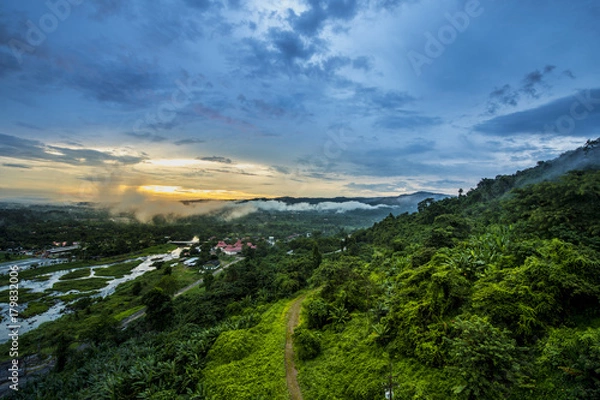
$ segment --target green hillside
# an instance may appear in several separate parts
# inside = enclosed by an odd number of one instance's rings
[[[55,342],[55,355],[65,362],[55,371],[19,391],[13,398],[220,399],[264,399],[287,398],[284,355],[286,310],[301,290],[312,289],[302,303],[300,323],[293,337],[298,378],[304,399],[384,399],[385,389],[392,386],[395,399],[600,399],[600,172],[596,167],[598,150],[591,141],[587,149],[579,149],[559,159],[513,175],[482,180],[478,186],[460,197],[422,201],[414,214],[391,215],[370,228],[351,233],[338,245],[343,251],[331,251],[331,237],[301,238],[285,247],[264,247],[248,252],[245,260],[229,267],[203,291],[173,299],[158,289],[143,299],[150,312],[124,331],[108,330],[102,340],[89,342],[75,332]],[[589,157],[580,170],[557,174],[582,157]]]

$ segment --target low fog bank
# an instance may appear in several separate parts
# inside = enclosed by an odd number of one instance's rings
[[[119,215],[125,213],[132,213],[138,221],[145,223],[151,222],[155,216],[161,215],[171,219],[202,215],[213,215],[228,221],[243,217],[259,211],[274,212],[319,212],[342,213],[358,210],[375,210],[383,208],[395,208],[388,205],[381,204],[377,205],[370,205],[358,201],[338,202],[323,201],[315,204],[305,203],[287,204],[281,201],[273,200],[257,200],[240,202],[232,201],[211,200],[192,202],[183,202],[161,198],[133,189],[129,189],[121,193],[108,197],[97,203],[98,207],[108,208],[113,215]]]

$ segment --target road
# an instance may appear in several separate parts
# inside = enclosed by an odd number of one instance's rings
[[[129,324],[145,315],[146,308],[140,310],[128,317],[122,320],[121,325],[122,330],[126,329]],[[175,293],[174,298],[178,297],[186,292],[203,283],[203,279],[200,279],[195,282],[183,288]],[[232,265],[243,260],[245,257],[240,257],[235,260],[230,262],[217,270],[212,274],[216,276],[219,274],[231,265]]]

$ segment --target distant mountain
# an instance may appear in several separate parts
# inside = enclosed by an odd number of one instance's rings
[[[429,198],[436,200],[440,200],[451,196],[445,194],[421,191],[411,194],[405,194],[397,196],[385,197],[336,197],[330,198],[318,197],[297,197],[259,198],[244,200],[234,200],[230,201],[231,207],[237,207],[250,206],[257,210],[269,212],[339,212],[355,211],[374,212],[377,218],[384,216],[391,213],[398,215],[407,212],[416,212],[418,204],[422,201]],[[201,203],[205,200],[189,200],[182,202],[185,204]]]
[[[436,200],[451,197],[445,194],[419,191],[411,194],[403,194],[398,196],[384,197],[340,197],[326,198],[296,197],[262,198],[258,198],[240,201],[239,203],[262,201],[278,201],[289,205],[302,203],[313,204],[317,204],[326,202],[331,203],[338,203],[357,202],[374,206],[379,205],[397,206],[414,205],[427,198],[433,198]]]

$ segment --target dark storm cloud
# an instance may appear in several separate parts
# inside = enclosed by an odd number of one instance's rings
[[[503,106],[517,106],[521,98],[526,97],[537,99],[541,96],[542,91],[540,90],[551,87],[544,79],[555,70],[557,66],[551,65],[547,65],[541,70],[535,70],[526,74],[518,88],[513,88],[510,84],[506,84],[499,88],[494,89],[490,94],[487,106],[488,112],[492,114],[496,113]]]
[[[309,57],[316,52],[313,46],[303,43],[300,37],[289,31],[287,34],[277,34],[278,38],[276,38],[277,44],[273,43],[269,40],[262,40],[254,38],[246,38],[242,39],[239,50],[239,54],[232,55],[232,62],[240,66],[239,70],[247,79],[264,78],[273,78],[282,75],[286,75],[290,77],[303,74],[305,70],[301,63],[306,62]]]
[[[600,89],[592,89],[578,93],[574,96],[567,96],[538,107],[493,118],[478,124],[473,128],[477,131],[486,134],[501,136],[508,136],[524,134],[537,134],[575,136],[597,135],[600,130]]]
[[[533,98],[539,98],[538,86],[545,84],[543,83],[544,76],[552,72],[556,68],[553,66],[546,66],[542,73],[538,70],[532,72],[526,75],[523,81],[523,85],[521,91],[527,94]]]
[[[234,162],[230,159],[225,157],[219,156],[207,156],[205,157],[199,157],[197,158],[198,160],[214,162],[226,164],[231,164]]]
[[[200,139],[196,138],[186,138],[188,139],[183,139],[175,141],[174,144],[178,146],[184,145],[188,145],[201,143],[205,143],[205,140]]]
[[[246,78],[272,78],[279,75],[291,78],[303,75],[315,81],[322,81],[326,84],[334,86],[345,79],[337,74],[341,68],[348,67],[364,70],[370,68],[369,60],[365,57],[352,58],[344,56],[330,54],[328,41],[317,37],[306,37],[295,31],[276,28],[271,28],[265,36],[261,38],[249,37],[243,38],[235,52],[229,56],[231,62],[239,66],[239,71],[243,73]]]
[[[37,140],[25,139],[9,135],[0,134],[0,156],[14,158],[24,160],[32,160],[49,161],[76,165],[95,166],[102,165],[106,161],[110,161],[125,164],[135,164],[144,160],[144,157],[134,156],[116,156],[109,153],[91,149],[73,149],[56,146],[47,145]]]
[[[391,91],[384,91],[378,88],[372,87],[365,87],[359,86],[355,92],[355,99],[370,103],[380,109],[389,110],[397,110],[411,103],[415,100],[412,96],[405,92]]]
[[[32,167],[28,165],[15,163],[3,163],[2,166],[11,168],[24,169],[31,169]]]
[[[272,44],[278,51],[280,56],[280,60],[287,64],[291,64],[294,60],[309,60],[317,51],[317,46],[310,42],[305,41],[300,35],[293,31],[289,31],[278,29],[271,29],[269,36]]]
[[[519,95],[518,91],[513,90],[509,84],[505,84],[502,88],[496,89],[490,93],[490,100],[488,104],[488,111],[491,113],[495,113],[499,109],[500,105],[510,106],[514,106],[518,105]]]
[[[323,3],[318,0],[307,0],[311,8],[297,16],[294,11],[290,10],[288,20],[294,30],[306,36],[313,36],[319,33],[324,26],[327,20],[337,20],[348,21],[354,18],[358,11],[357,0],[334,0]]]
[[[259,176],[256,174],[243,171],[245,170],[237,169],[230,169],[232,170],[224,169],[207,169],[208,172],[215,173],[221,173],[238,175],[253,176]]]

